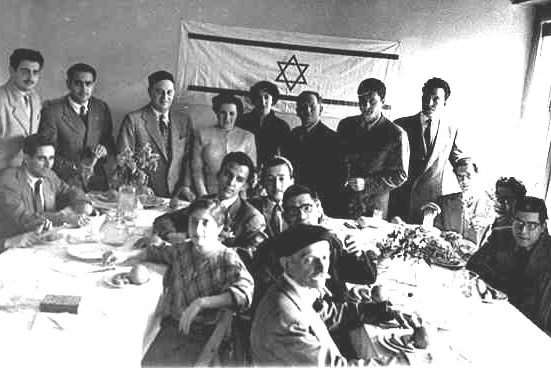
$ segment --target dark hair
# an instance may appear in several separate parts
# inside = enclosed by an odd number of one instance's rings
[[[539,215],[539,219],[541,223],[545,222],[548,218],[547,209],[545,203],[542,199],[534,197],[529,196],[525,196],[516,202],[515,212],[521,211],[526,212],[537,212]]]
[[[462,158],[457,161],[454,166],[453,169],[454,172],[457,172],[457,169],[460,167],[471,165],[473,166],[473,169],[475,173],[478,173],[478,167],[474,161],[469,157],[465,157],[467,158]]]
[[[272,96],[272,105],[275,105],[279,99],[280,95],[278,87],[274,84],[268,81],[260,81],[253,85],[250,89],[249,93],[251,100],[253,100],[260,95],[260,92],[264,91],[268,93],[268,94]]]
[[[54,142],[49,138],[43,135],[33,134],[25,137],[23,145],[23,153],[33,156],[36,154],[38,148],[44,146],[54,146]]]
[[[293,167],[290,161],[286,158],[282,156],[273,156],[273,157],[266,161],[262,169],[262,176],[265,176],[268,170],[269,169],[273,167],[282,165],[286,165],[289,171],[291,179],[293,177],[294,173]]]
[[[386,87],[384,83],[380,80],[375,78],[369,78],[364,80],[359,84],[357,92],[358,96],[365,94],[370,91],[376,92],[382,100],[386,95]]]
[[[199,210],[206,210],[213,218],[219,227],[224,224],[225,216],[219,201],[215,199],[199,198],[191,203],[186,210],[189,216],[193,213]]]
[[[212,108],[215,113],[217,113],[223,104],[234,104],[236,107],[238,116],[237,117],[238,120],[243,114],[244,109],[242,101],[237,97],[232,94],[226,93],[222,93],[212,98]]]
[[[300,195],[306,194],[310,195],[313,200],[315,201],[320,200],[316,191],[306,186],[302,185],[291,185],[285,192],[283,196],[283,201],[282,201],[284,209],[285,211],[285,204],[291,199],[296,197]]]
[[[430,79],[423,85],[422,90],[423,95],[427,95],[428,94],[433,90],[438,88],[442,88],[444,90],[445,94],[445,98],[446,102],[447,100],[451,94],[451,90],[449,85],[445,80],[438,78],[434,77]]]
[[[496,181],[495,188],[497,194],[498,187],[505,187],[511,189],[515,195],[517,201],[524,197],[527,191],[523,183],[515,178],[513,177],[501,177]]]
[[[308,95],[310,95],[314,96],[317,100],[319,104],[323,104],[323,100],[321,96],[318,92],[314,91],[307,90],[300,93],[297,97],[296,101],[297,105],[304,101]]]
[[[171,81],[174,85],[174,78],[172,74],[166,71],[162,70],[153,73],[148,76],[148,89],[149,89],[153,88],[155,84],[161,81],[166,80]]]
[[[220,170],[231,163],[234,163],[238,165],[248,167],[249,171],[247,182],[250,187],[254,184],[255,170],[255,166],[252,160],[246,153],[239,151],[235,152],[231,152],[226,155],[223,159],[220,168]]]
[[[87,64],[83,63],[79,63],[72,65],[67,71],[67,80],[70,81],[73,79],[76,73],[81,72],[91,73],[95,82],[97,75],[96,69],[91,66]]]
[[[9,58],[9,62],[10,66],[13,70],[17,70],[21,62],[25,60],[34,62],[38,62],[41,70],[44,64],[44,58],[40,52],[35,50],[29,49],[20,48],[13,51]]]

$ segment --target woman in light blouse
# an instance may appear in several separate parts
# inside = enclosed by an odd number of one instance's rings
[[[245,130],[235,126],[236,121],[243,115],[243,105],[240,99],[230,94],[219,94],[212,99],[212,106],[217,118],[217,125],[197,130],[193,148],[192,173],[195,187],[198,195],[199,196],[218,192],[218,180],[217,175],[223,158],[227,153],[232,152],[241,151],[245,153],[256,163],[257,157],[255,139],[253,134]]]

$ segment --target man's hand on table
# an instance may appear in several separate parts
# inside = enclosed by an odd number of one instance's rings
[[[363,241],[362,236],[355,234],[347,234],[344,239],[344,246],[348,253],[356,256],[360,256],[364,251],[372,251],[377,257],[380,253],[380,251],[373,242],[367,242],[369,243]]]
[[[203,298],[197,298],[183,311],[179,323],[179,327],[182,332],[187,335],[189,333],[191,325],[193,321],[196,316],[203,308]]]

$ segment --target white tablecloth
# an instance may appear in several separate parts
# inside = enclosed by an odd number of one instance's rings
[[[75,259],[67,255],[67,247],[73,246],[64,240],[54,244],[39,246],[27,249],[13,249],[0,254],[0,367],[139,367],[143,355],[158,332],[160,318],[156,310],[162,291],[162,279],[166,267],[149,263],[145,264],[150,272],[150,281],[140,286],[130,285],[121,289],[108,288],[103,279],[119,272],[128,271],[130,267],[118,267],[113,271],[88,273],[100,266]],[[76,295],[82,297],[77,314],[61,313],[42,313],[38,311],[39,304],[46,294]],[[153,219],[162,212],[152,210],[140,210],[136,223],[138,229],[151,226]],[[128,255],[134,252],[131,248],[132,239],[122,246],[110,248],[122,255]],[[63,229],[64,234],[80,235],[85,229]],[[100,245],[107,249],[111,247]]]

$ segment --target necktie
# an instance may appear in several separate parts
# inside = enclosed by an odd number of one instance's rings
[[[270,224],[270,226],[275,235],[282,232],[283,219],[282,216],[282,209],[280,205],[276,204],[273,209]]]
[[[160,115],[159,118],[159,128],[161,135],[162,136],[164,145],[166,149],[167,155],[169,157],[171,153],[170,140],[170,133],[167,119],[164,115]]]
[[[44,208],[42,199],[41,195],[41,191],[42,179],[40,179],[35,182],[34,189],[34,196],[35,208],[37,213],[41,213],[44,212]]]
[[[424,139],[426,147],[426,150],[429,151],[431,143],[431,123],[432,123],[431,119],[429,119],[426,121],[426,125],[424,133]]]
[[[24,95],[23,98],[24,99],[25,111],[26,112],[28,117],[29,117],[29,128],[31,133],[33,132],[32,119],[32,110],[31,99],[29,95]]]

